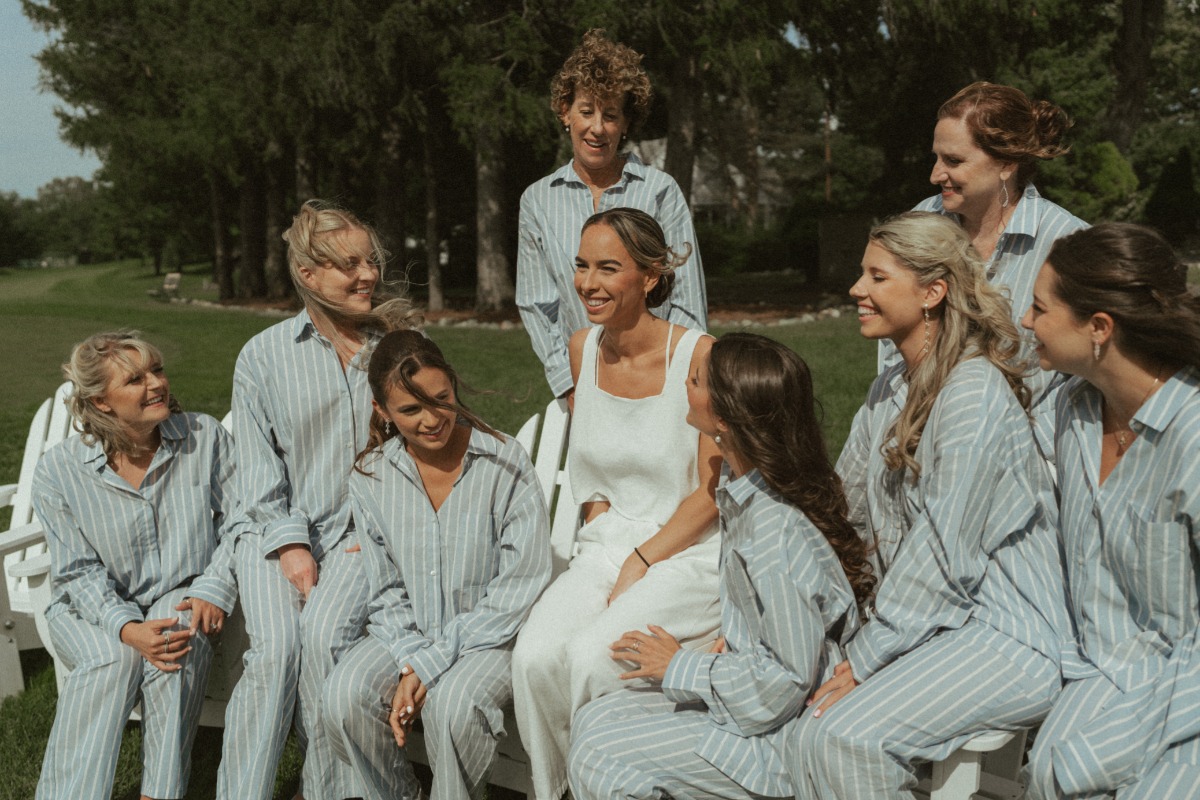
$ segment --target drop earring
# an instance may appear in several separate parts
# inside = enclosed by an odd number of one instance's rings
[[[928,353],[931,347],[930,324],[930,317],[927,303],[923,303],[923,310],[924,332],[924,341],[920,356],[923,356]]]
[[[1008,207],[1010,203],[1010,198],[1009,193],[1006,182],[1002,182],[1002,201],[1001,205],[1003,210]]]
[[[714,443],[718,445],[718,447],[721,443],[721,437],[719,433],[713,436]]]
[[[391,435],[391,424],[390,420],[385,420],[383,428],[384,436],[387,437]]]
[[[1101,344],[1097,341],[1093,343],[1093,352],[1094,360],[1099,361],[1101,354]]]

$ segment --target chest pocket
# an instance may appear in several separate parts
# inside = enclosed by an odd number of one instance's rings
[[[1191,532],[1183,521],[1150,522],[1131,512],[1130,519],[1134,551],[1133,568],[1127,577],[1131,610],[1140,627],[1160,632],[1172,645],[1197,625],[1196,553],[1191,543]]]

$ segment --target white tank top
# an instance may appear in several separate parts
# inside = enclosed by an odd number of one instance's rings
[[[697,453],[699,432],[686,423],[688,404],[685,385],[694,348],[702,332],[671,325],[666,340],[667,365],[662,393],[637,400],[612,395],[597,387],[598,342],[604,328],[592,328],[585,341],[579,377],[575,391],[568,460],[573,500],[578,503],[605,499],[616,512],[629,519],[665,524],[682,501],[698,487]],[[670,347],[672,336],[679,330],[685,330],[672,356]]]

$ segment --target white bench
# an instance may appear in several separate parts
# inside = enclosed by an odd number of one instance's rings
[[[1024,754],[1025,733],[993,731],[978,735],[944,761],[929,765],[929,772],[917,789],[932,800],[1019,800],[1025,793],[1017,777]],[[569,428],[569,417],[565,401],[553,400],[542,415],[533,415],[515,437],[530,453],[551,514],[552,575],[556,577],[564,571],[572,554],[580,513],[570,494],[565,458]],[[26,648],[44,645],[54,655],[45,626],[44,611],[50,600],[49,561],[40,527],[32,519],[32,511],[26,511],[32,523],[7,541],[20,543],[19,557],[6,562],[9,585],[15,585],[37,621],[36,633],[24,632]],[[217,642],[200,724],[222,728],[226,703],[242,671],[242,656],[248,644],[241,613],[235,611]],[[512,713],[506,714],[507,737],[502,741],[489,783],[533,797],[528,757],[525,752]],[[28,443],[20,477],[25,489],[23,509],[28,507],[33,466],[47,446],[61,440],[69,429],[64,426],[62,435],[47,445],[48,436],[39,434],[41,443],[31,451]],[[421,732],[415,731],[408,746],[411,761],[429,764]],[[7,665],[8,651],[0,638],[0,690],[12,673]],[[36,415],[30,436],[43,425],[50,427],[47,400]],[[54,407],[61,407],[67,384],[57,392]],[[55,658],[56,676],[60,684],[66,672]],[[15,688],[8,694],[22,690],[18,663]],[[222,422],[229,429],[229,414]]]

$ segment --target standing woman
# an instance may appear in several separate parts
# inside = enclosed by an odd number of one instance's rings
[[[696,645],[712,638],[719,623],[715,486],[720,456],[714,443],[687,424],[686,378],[707,356],[712,337],[668,322],[650,313],[670,295],[674,267],[682,261],[667,245],[658,222],[642,211],[620,208],[594,215],[585,223],[576,264],[575,287],[593,326],[577,332],[571,339],[571,366],[576,385],[568,462],[573,498],[582,505],[584,525],[578,532],[576,553],[565,572],[546,591],[519,635],[513,658],[515,708],[522,737],[530,757],[534,794],[540,800],[556,800],[565,789],[571,718],[586,702],[620,688],[622,669],[611,660],[609,646],[625,632],[653,620],[668,628],[679,641]]]
[[[671,297],[655,310],[655,315],[687,328],[707,329],[707,304],[703,272],[690,211],[679,187],[671,176],[643,163],[635,154],[619,152],[630,132],[635,132],[647,116],[653,92],[637,51],[607,39],[601,29],[589,31],[552,81],[550,106],[572,143],[573,161],[525,189],[520,203],[516,301],[554,396],[567,396],[575,386],[566,347],[575,331],[595,324],[579,302],[571,280],[583,222],[597,212],[619,207],[637,208],[650,214],[663,229],[668,246],[679,253],[688,245],[691,253],[676,269],[676,285]]]
[[[651,625],[649,634],[633,630],[613,644],[613,658],[635,665],[624,677],[656,680],[662,691],[617,691],[589,704],[576,718],[570,761],[572,796],[578,799],[675,797],[712,798],[793,797],[794,791],[776,744],[785,725],[803,710],[806,698],[843,658],[841,646],[859,626],[859,606],[866,604],[874,584],[865,544],[849,521],[840,481],[829,460],[815,411],[810,372],[802,359],[783,345],[758,335],[733,333],[714,342],[707,363],[700,363],[688,378],[689,423],[716,442],[727,465],[716,497],[721,516],[721,629],[725,642],[721,653],[682,650],[667,630]]]
[[[1041,271],[1024,324],[1033,331],[1042,367],[1077,375],[1063,388],[1058,401],[1057,433],[1060,516],[1077,637],[1062,659],[1066,687],[1036,739],[1030,766],[1031,797],[1183,798],[1200,796],[1200,572],[1200,305],[1187,289],[1187,270],[1160,234],[1133,224],[1106,223],[1057,241]]]
[[[203,414],[183,414],[170,390],[160,352],[133,332],[96,334],[75,347],[62,371],[74,390],[68,402],[79,435],[49,449],[36,467],[34,506],[44,526],[51,560],[52,600],[45,615],[57,657],[67,668],[36,794],[39,799],[85,800],[111,797],[123,729],[135,704],[142,701],[143,759],[141,798],[181,798],[187,791],[192,747],[203,702],[212,650],[207,636],[219,632],[237,597],[233,571],[233,536],[225,535],[233,463],[230,437],[216,420]]]
[[[385,254],[373,230],[347,212],[309,200],[285,233],[291,277],[305,310],[255,336],[240,352],[235,371],[232,404],[238,464],[238,494],[244,505],[237,522],[236,569],[250,643],[243,675],[230,700],[218,787],[220,798],[270,798],[277,766],[299,694],[296,728],[305,753],[303,792],[311,800],[360,795],[353,771],[334,756],[318,722],[323,682],[343,652],[362,635],[368,599],[367,581],[353,531],[347,484],[356,453],[366,445],[371,408],[364,349],[389,330],[412,325],[416,317],[407,299],[382,297],[380,276]]]
[[[1019,88],[976,81],[942,104],[933,136],[934,166],[929,179],[941,192],[917,205],[915,210],[946,214],[959,221],[984,263],[989,283],[1007,289],[1014,324],[1018,324],[1030,301],[1034,280],[1055,240],[1087,225],[1083,221],[1041,196],[1032,182],[1039,161],[1055,158],[1068,152],[1062,141],[1071,123],[1062,108],[1043,100],[1033,103]],[[1054,395],[1063,379],[1052,372],[1036,373],[1025,377],[1030,391],[1038,444],[1047,458],[1053,460]],[[880,366],[895,364],[901,357],[887,339],[880,346]],[[1033,343],[1026,338],[1019,354],[1021,361],[1033,365]]]
[[[322,718],[335,751],[358,771],[372,800],[419,796],[421,789],[404,750],[414,720],[420,716],[433,774],[433,799],[480,797],[494,760],[498,741],[504,736],[503,708],[512,698],[511,665],[513,638],[550,578],[549,526],[543,495],[532,466],[521,445],[495,431],[459,401],[459,379],[436,345],[417,331],[392,331],[381,340],[370,360],[369,374],[374,410],[369,447],[359,458],[349,486],[372,594],[367,636],[342,660],[327,683]]]
[[[800,798],[908,798],[916,784],[914,761],[943,759],[978,731],[1029,727],[1044,718],[1060,689],[1059,650],[1069,631],[1052,485],[1026,415],[1029,394],[1013,361],[1020,343],[1005,299],[989,282],[963,228],[943,216],[909,211],[873,229],[862,263],[862,276],[850,291],[858,304],[861,333],[869,339],[891,338],[904,359],[876,378],[837,465],[859,534],[876,547],[880,582],[869,618],[846,646],[847,658],[815,693],[788,742],[787,759]]]

